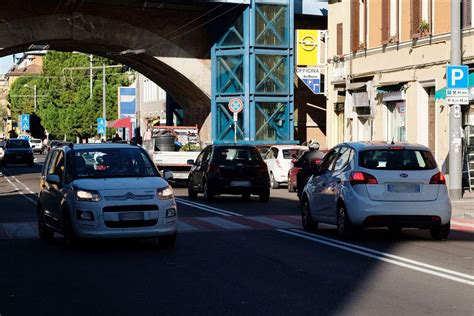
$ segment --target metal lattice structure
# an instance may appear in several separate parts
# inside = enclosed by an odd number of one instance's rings
[[[250,4],[228,29],[217,43],[212,48],[212,137],[214,142],[234,142],[234,127],[233,117],[227,106],[230,99],[234,97],[241,98],[244,102],[244,110],[238,115],[237,138],[239,142],[262,143],[287,143],[293,140],[294,89],[293,85],[294,45],[294,14],[293,1],[289,0],[270,1],[252,0]]]

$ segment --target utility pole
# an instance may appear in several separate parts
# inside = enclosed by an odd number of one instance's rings
[[[103,84],[103,117],[105,121],[107,121],[106,116],[106,71],[105,73],[106,69],[105,64],[103,64]],[[106,140],[106,132],[103,136],[104,140]]]
[[[90,54],[90,65],[89,69],[90,81],[90,100],[92,100],[93,94],[93,56],[94,55]]]
[[[34,92],[34,111],[36,114],[37,108],[37,86],[35,83],[33,88]]]
[[[462,170],[463,166],[462,145],[462,113],[460,104],[455,104],[450,107],[449,128],[449,194],[452,200],[457,200],[462,199]],[[450,65],[462,65],[461,46],[461,23],[460,19],[461,11],[461,0],[451,0],[451,52]]]
[[[140,88],[141,90],[140,77],[140,73],[136,71],[136,115],[135,122],[136,120],[135,134],[135,138],[137,142],[140,140],[141,134],[141,107],[140,109],[141,101],[141,93]]]

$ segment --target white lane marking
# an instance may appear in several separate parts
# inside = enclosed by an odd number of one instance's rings
[[[297,228],[300,226],[283,221],[263,216],[252,216],[251,219],[258,222],[272,226],[276,228],[285,229],[293,228]]]
[[[354,244],[345,242],[331,238],[306,232],[299,230],[293,230],[299,233],[322,239],[328,241],[355,248],[364,251],[371,252],[375,254],[385,256],[394,259],[406,262],[411,264],[415,264],[423,267],[435,270],[446,273],[448,273],[462,277],[474,280],[474,275],[470,275],[439,267],[428,264],[418,261],[398,256],[368,248]]]
[[[329,238],[319,238],[322,236],[316,235],[311,236],[292,230],[291,231],[287,230],[277,229],[277,231],[286,234],[309,240],[329,246],[337,248],[368,257],[417,271],[433,275],[472,286],[474,286],[474,281],[468,280],[473,278],[473,276],[442,268],[417,262],[418,265],[406,263],[407,262],[416,262],[416,261],[392,255],[386,254],[387,256],[375,254],[378,253],[385,254],[384,253],[363,247],[354,247],[355,245],[336,241]],[[439,272],[444,270],[449,271],[450,274]],[[399,258],[400,261],[388,258],[386,257]],[[432,267],[431,270],[427,268],[423,268],[422,266]],[[465,277],[466,279],[454,276],[457,275]]]
[[[24,187],[28,192],[29,193],[34,195],[37,194],[33,191],[27,186],[22,182],[15,177],[16,176],[11,176],[14,180]]]
[[[180,203],[190,206],[207,211],[213,213],[225,216],[242,216],[244,215],[225,210],[202,204],[195,202],[193,202],[179,198],[174,199]]]
[[[17,192],[26,199],[36,205],[37,203],[38,202],[28,196],[9,179],[10,178],[6,176],[4,177]]]
[[[451,224],[458,225],[456,226],[461,226],[465,227],[474,228],[474,224],[465,223],[456,221],[455,220],[451,220]]]
[[[252,229],[251,227],[247,226],[227,220],[223,218],[215,217],[200,217],[199,220],[207,222],[214,225],[218,226],[227,230],[245,230]]]

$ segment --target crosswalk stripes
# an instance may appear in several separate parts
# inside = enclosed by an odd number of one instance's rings
[[[178,219],[178,232],[183,233],[207,232],[214,231],[238,231],[261,230],[269,230],[293,228],[300,228],[301,226],[294,223],[299,220],[299,216],[289,216],[237,216],[219,217],[215,216],[209,217],[183,217]],[[0,240],[25,239],[38,239],[37,222],[17,222],[15,223],[0,223]]]

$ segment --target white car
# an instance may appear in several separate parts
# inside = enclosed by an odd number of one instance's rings
[[[411,227],[430,230],[432,238],[436,240],[446,240],[450,231],[451,205],[443,173],[439,169],[429,149],[425,146],[406,144],[392,144],[368,142],[355,142],[340,144],[328,152],[318,168],[317,174],[311,177],[302,194],[302,219],[304,230],[315,230],[319,222],[337,225],[339,235],[343,238],[350,238],[357,228],[368,227],[386,227],[397,232],[403,227]]]
[[[292,160],[296,158],[301,149],[308,149],[304,146],[290,145],[273,145],[269,150],[264,157],[264,160],[268,167],[271,184],[272,189],[278,189],[281,184],[286,184],[288,181],[288,172],[293,165]]]
[[[41,139],[37,139],[31,138],[30,140],[29,138],[30,147],[32,148],[33,152],[37,152],[41,153],[44,151],[44,147],[43,143]]]

